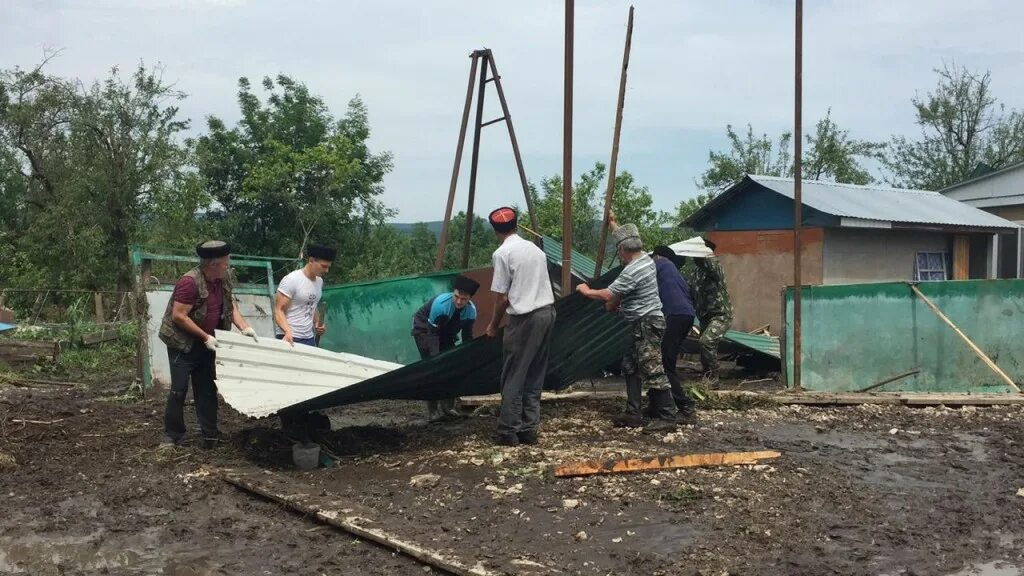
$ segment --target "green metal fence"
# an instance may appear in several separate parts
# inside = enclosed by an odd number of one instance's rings
[[[858,391],[884,380],[916,370],[916,374],[889,383],[875,390],[891,392],[998,393],[1011,390],[967,345],[964,341],[915,295],[908,283],[878,283],[829,286],[809,286],[802,289],[802,385],[807,390],[837,392]],[[1024,377],[1024,280],[980,280],[969,281],[926,282],[918,284],[920,290],[1018,384]],[[788,386],[793,387],[793,291],[791,287],[785,293],[785,360]]]

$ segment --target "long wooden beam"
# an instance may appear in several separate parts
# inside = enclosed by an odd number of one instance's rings
[[[365,526],[365,520],[355,516],[342,517],[338,511],[324,510],[303,501],[300,497],[279,494],[240,475],[221,470],[217,472],[222,480],[248,493],[273,501],[287,508],[357,536],[405,554],[423,563],[459,576],[498,576],[498,573],[486,569],[479,565],[469,566],[457,559],[438,553],[401,539],[382,530]]]
[[[755,464],[761,460],[779,458],[781,453],[773,451],[756,451],[754,452],[736,452],[662,456],[646,459],[640,458],[605,461],[587,461],[556,466],[553,474],[557,477],[569,477],[665,470],[685,468]]]

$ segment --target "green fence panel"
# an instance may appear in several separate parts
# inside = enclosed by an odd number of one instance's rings
[[[914,370],[920,373],[882,386],[877,391],[956,393],[999,393],[1012,391],[966,344],[963,340],[914,294],[908,283],[876,283],[827,286],[810,286],[802,288],[802,385],[807,390],[837,392],[857,391],[892,377]],[[919,289],[1018,384],[1024,377],[1024,280],[979,280],[968,281],[925,282],[918,284]],[[793,288],[787,288],[785,296],[785,362],[788,386],[793,387]]]
[[[419,308],[432,297],[451,290],[453,279],[459,272],[452,271],[440,273],[329,287],[324,288],[321,302],[327,331],[321,339],[320,346],[328,350],[351,353],[372,358],[404,364],[409,364],[420,359],[411,334],[412,317]]]

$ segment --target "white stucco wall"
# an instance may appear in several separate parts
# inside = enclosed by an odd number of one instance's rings
[[[823,253],[823,284],[834,284],[913,280],[916,254],[920,251],[952,252],[952,235],[947,233],[883,229],[856,229],[830,228],[825,230]]]

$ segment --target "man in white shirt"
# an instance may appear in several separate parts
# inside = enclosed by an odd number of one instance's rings
[[[487,329],[487,336],[496,337],[500,322],[507,311],[510,318],[503,335],[503,364],[501,378],[501,390],[502,398],[495,441],[500,445],[534,444],[538,442],[537,428],[540,420],[540,399],[547,368],[550,342],[555,321],[554,298],[548,272],[546,256],[541,249],[516,234],[517,216],[513,208],[503,207],[490,212],[489,221],[501,245],[492,256],[494,271],[491,290],[497,294],[493,317]]]
[[[274,319],[277,326],[277,337],[292,345],[297,343],[316,347],[318,338],[327,330],[317,308],[322,294],[323,276],[327,274],[336,255],[335,249],[320,245],[313,245],[308,248],[308,260],[304,267],[285,276],[278,286],[274,311]]]

